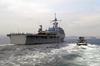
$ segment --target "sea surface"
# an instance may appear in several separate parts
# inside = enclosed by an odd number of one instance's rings
[[[86,46],[77,46],[76,44],[77,40],[75,39],[65,39],[65,41],[61,43],[44,44],[32,45],[17,45],[11,44],[10,45],[9,40],[6,40],[0,39],[0,66],[100,66],[100,39],[87,39],[88,45]]]

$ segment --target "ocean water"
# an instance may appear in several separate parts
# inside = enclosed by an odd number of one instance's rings
[[[100,39],[89,39],[87,40],[88,44],[87,46],[77,46],[76,44],[77,40],[75,39],[65,39],[65,42],[59,43],[46,44],[32,45],[18,45],[10,44],[8,39],[8,42],[6,39],[6,43],[3,43],[1,39],[0,41],[1,42],[0,44],[0,66],[100,66]]]

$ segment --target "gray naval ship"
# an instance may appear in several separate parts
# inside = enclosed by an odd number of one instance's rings
[[[12,33],[6,35],[11,38],[10,39],[11,44],[36,44],[49,43],[56,43],[63,42],[64,38],[65,38],[65,34],[63,29],[60,27],[58,27],[58,21],[60,20],[57,20],[56,15],[55,13],[55,19],[51,22],[53,23],[53,27],[51,29],[49,26],[48,30],[43,31],[42,29],[42,25],[41,24],[37,34],[33,34],[25,33],[27,34],[23,33]]]

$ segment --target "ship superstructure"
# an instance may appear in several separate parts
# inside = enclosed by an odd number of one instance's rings
[[[48,30],[43,31],[42,29],[42,25],[41,24],[37,34],[31,34],[17,33],[13,33],[6,35],[10,37],[10,40],[11,44],[35,44],[48,43],[52,43],[63,42],[64,38],[65,38],[65,34],[63,29],[60,27],[58,27],[58,22],[56,21],[58,21],[56,17],[56,13],[55,15],[55,19],[53,21],[53,27],[50,28],[49,26]]]

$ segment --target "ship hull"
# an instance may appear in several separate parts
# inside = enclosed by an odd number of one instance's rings
[[[39,36],[33,35],[29,35],[23,34],[25,35],[20,34],[22,35],[18,35],[14,34],[16,35],[7,35],[11,38],[10,39],[11,44],[37,44],[50,43],[56,43],[63,42],[64,38],[62,36],[62,38],[58,36]]]

